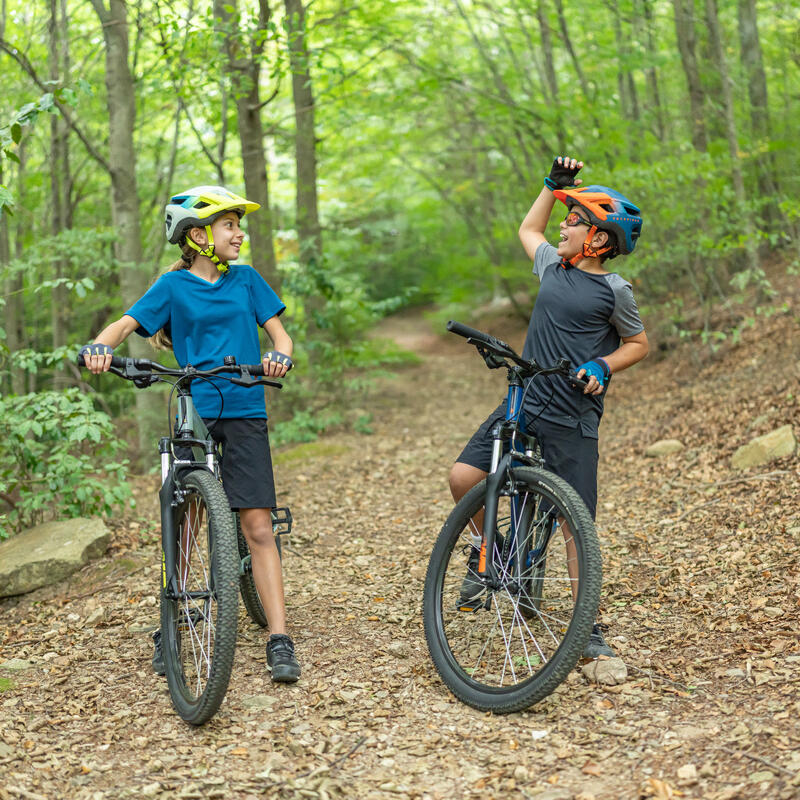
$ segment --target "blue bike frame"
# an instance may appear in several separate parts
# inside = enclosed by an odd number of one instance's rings
[[[490,585],[499,579],[492,558],[487,559],[485,554],[494,552],[499,493],[509,468],[520,463],[532,466],[539,465],[539,460],[535,458],[535,441],[526,431],[521,409],[524,392],[524,383],[518,368],[511,367],[510,371],[505,418],[502,423],[497,423],[492,431],[493,441],[492,462],[487,481],[487,489],[484,509],[483,538],[479,562],[478,575],[487,579]],[[513,564],[517,579],[521,577],[524,544],[517,535],[518,528],[527,529],[532,509],[517,509],[517,499],[511,496],[510,545],[514,547]],[[510,444],[508,452],[503,455],[503,445],[508,440]],[[525,450],[518,449],[517,438],[523,440]]]

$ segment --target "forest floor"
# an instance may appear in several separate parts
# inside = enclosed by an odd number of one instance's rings
[[[110,522],[114,535],[109,553],[60,585],[1,602],[0,660],[27,659],[32,667],[7,675],[0,687],[0,798],[399,798],[536,798],[540,800],[627,798],[787,798],[800,796],[800,462],[796,455],[743,473],[731,469],[730,456],[741,443],[790,422],[800,434],[800,302],[795,294],[785,312],[764,318],[704,365],[694,364],[685,349],[661,360],[650,359],[614,379],[601,432],[600,500],[597,523],[604,559],[603,614],[610,641],[628,665],[628,681],[615,687],[592,685],[577,668],[554,694],[527,711],[506,716],[479,713],[459,703],[442,684],[426,652],[421,615],[422,584],[433,542],[451,507],[446,474],[464,442],[504,393],[503,375],[488,371],[464,340],[435,335],[419,313],[388,320],[381,331],[420,354],[421,364],[403,368],[362,404],[374,417],[372,434],[335,435],[278,454],[276,468],[281,502],[292,507],[296,528],[284,560],[288,613],[304,675],[296,686],[272,686],[265,668],[265,633],[242,615],[230,690],[218,715],[198,730],[183,724],[171,708],[165,681],[150,671],[159,564],[154,478],[143,479],[137,515]],[[518,322],[496,316],[483,325],[520,348],[525,332]],[[676,455],[646,458],[645,446],[664,438],[679,438],[687,447]]]

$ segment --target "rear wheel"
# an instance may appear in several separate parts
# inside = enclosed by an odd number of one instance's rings
[[[493,586],[475,573],[470,578],[483,583],[483,592],[468,606],[461,599],[462,587],[473,544],[473,517],[485,506],[486,481],[471,489],[454,508],[434,546],[425,581],[423,608],[426,640],[436,668],[451,691],[464,702],[479,709],[503,713],[521,710],[551,693],[577,663],[590,634],[597,609],[601,584],[601,558],[593,520],[581,499],[565,481],[542,469],[527,467],[512,468],[499,496],[497,541],[492,557],[498,579]],[[557,533],[554,522],[561,517],[567,524],[569,538]]]
[[[233,662],[237,630],[239,561],[236,550],[236,534],[227,499],[220,483],[208,471],[199,469],[181,475],[180,486],[184,493],[175,512],[175,533],[178,539],[178,554],[174,579],[162,588],[161,619],[162,642],[169,690],[175,710],[188,723],[198,725],[207,721],[218,709],[226,693]],[[177,589],[173,598],[169,583]]]

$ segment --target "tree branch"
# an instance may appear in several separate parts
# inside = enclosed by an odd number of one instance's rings
[[[54,95],[55,104],[69,126],[78,137],[94,160],[107,172],[111,172],[110,165],[94,146],[84,133],[73,120],[66,106]],[[43,93],[50,93],[51,89],[41,80],[30,61],[20,50],[4,39],[0,39],[0,48],[13,58],[28,75]]]

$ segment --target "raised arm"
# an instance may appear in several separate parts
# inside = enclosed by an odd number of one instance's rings
[[[547,240],[544,233],[555,203],[553,189],[576,185],[580,185],[582,181],[574,178],[583,166],[583,162],[571,157],[559,157],[554,160],[550,173],[545,179],[545,184],[523,221],[519,230],[519,237],[528,256],[533,261],[537,248]]]

